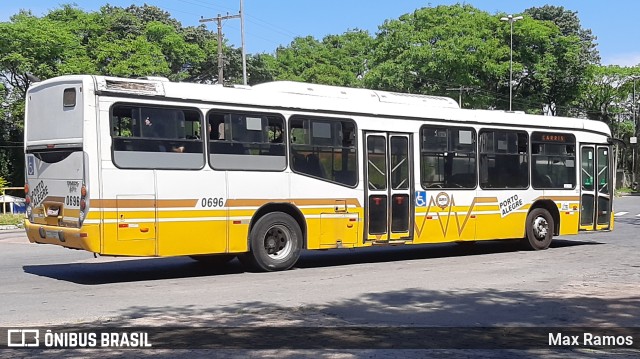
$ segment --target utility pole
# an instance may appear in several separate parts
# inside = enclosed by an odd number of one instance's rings
[[[206,22],[215,21],[217,22],[217,33],[218,65],[218,84],[224,84],[223,69],[223,62],[224,58],[222,46],[222,41],[223,37],[222,30],[222,21],[229,19],[237,18],[241,17],[242,14],[221,16],[220,14],[215,18],[208,18],[206,19],[202,18],[198,21],[202,23]]]
[[[639,123],[637,122],[636,115],[636,80],[639,77],[634,75],[632,78],[633,82],[632,103],[632,109],[634,128],[634,136],[630,139],[632,146],[632,185],[634,188],[634,190],[637,190],[636,185],[636,156],[637,138],[639,134],[638,128]]]
[[[460,87],[456,88],[446,88],[447,91],[459,91],[459,105],[461,109],[462,107],[462,95],[463,91],[467,92],[476,89],[472,87],[466,87],[461,85]]]
[[[243,83],[246,87],[247,83],[247,79],[246,56],[245,39],[244,22],[244,15],[243,0],[240,0],[240,11],[239,16],[240,14],[241,28],[241,40],[242,54],[243,76]]]
[[[523,16],[518,16],[514,17],[513,15],[508,15],[507,17],[503,17],[499,20],[504,21],[508,21],[510,24],[510,63],[509,72],[510,76],[509,81],[509,112],[513,111],[512,110],[512,90],[513,84],[512,86],[513,80],[513,23],[519,20],[523,19]]]

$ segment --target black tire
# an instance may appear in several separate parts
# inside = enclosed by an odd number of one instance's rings
[[[282,212],[273,212],[264,216],[257,221],[251,230],[249,239],[250,251],[239,256],[240,261],[246,266],[253,270],[264,271],[275,271],[286,270],[290,268],[296,263],[299,258],[303,239],[302,232],[297,222],[290,216]]]
[[[532,250],[543,250],[548,248],[552,242],[555,226],[553,218],[547,210],[543,208],[535,208],[527,214],[526,227],[526,235],[523,241],[526,248]]]
[[[196,255],[190,256],[190,258],[200,263],[210,266],[222,266],[234,259],[237,255],[229,254],[219,254],[215,255]]]

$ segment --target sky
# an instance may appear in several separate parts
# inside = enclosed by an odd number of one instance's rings
[[[562,6],[566,9],[577,12],[583,28],[591,29],[596,38],[603,65],[634,66],[640,64],[640,27],[637,22],[640,11],[640,0],[548,0],[544,1],[492,0],[447,1],[389,0],[244,0],[245,28],[245,42],[248,53],[273,53],[278,46],[290,44],[295,37],[312,35],[318,40],[330,34],[341,34],[350,29],[364,29],[374,35],[385,20],[393,19],[422,7],[465,3],[493,14],[502,13],[518,15],[527,8],[548,5]],[[10,16],[22,9],[29,10],[36,16],[41,16],[65,3],[74,3],[84,11],[95,11],[107,3],[114,6],[126,7],[133,4],[141,6],[145,3],[159,7],[168,12],[185,26],[198,26],[201,18],[212,18],[218,15],[237,14],[240,7],[240,0],[151,0],[145,1],[123,0],[54,1],[46,0],[0,0],[0,21],[9,21]],[[241,46],[241,28],[239,18],[223,21],[223,32],[229,43],[237,47]],[[216,31],[216,22],[209,22],[205,24],[211,31]]]

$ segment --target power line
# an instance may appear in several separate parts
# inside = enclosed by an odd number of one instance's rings
[[[447,91],[459,91],[459,107],[462,108],[462,95],[463,91],[468,92],[476,89],[473,87],[466,87],[461,85],[460,87],[456,88],[446,88]]]
[[[248,22],[249,22],[260,27],[265,28],[269,31],[275,32],[287,36],[296,37],[301,36],[284,28],[283,28],[254,16],[243,14],[245,18],[249,18]],[[181,2],[219,11],[222,9],[227,12],[236,10],[229,7],[223,6],[212,6],[201,1],[195,0],[190,1],[186,0],[179,0]],[[251,34],[251,37],[260,39],[272,44],[279,46],[280,44],[274,41],[270,38],[261,36],[255,34]],[[229,26],[234,29],[237,29],[237,27]],[[245,12],[241,8],[240,13]]]
[[[198,21],[202,23],[213,21],[216,21],[217,25],[217,38],[218,60],[218,84],[224,84],[223,69],[224,58],[222,46],[222,40],[223,36],[222,31],[222,21],[229,19],[240,18],[242,14],[240,12],[239,14],[222,16],[219,13],[218,16],[214,18],[202,18]],[[246,85],[246,75],[244,81]],[[244,43],[243,45],[243,53],[244,51]]]
[[[213,9],[217,11],[221,11],[219,10],[222,9],[225,11],[234,11],[236,10],[229,7],[219,5],[215,6],[211,6],[211,4],[196,0],[189,1],[185,0],[177,0],[185,3],[190,4],[202,7],[204,8]]]

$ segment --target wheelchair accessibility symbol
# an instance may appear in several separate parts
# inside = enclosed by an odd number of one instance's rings
[[[427,196],[426,191],[416,191],[415,203],[417,207],[423,207],[427,206]]]
[[[32,156],[28,156],[27,159],[27,172],[29,176],[34,176],[35,174],[35,158]]]

